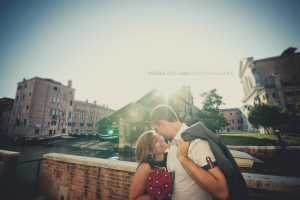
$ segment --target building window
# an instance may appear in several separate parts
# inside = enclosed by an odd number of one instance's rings
[[[234,130],[234,127],[231,127],[231,130]]]
[[[263,100],[265,100],[265,95],[263,95]]]
[[[54,90],[57,91],[59,89],[56,87],[54,87]]]
[[[71,118],[71,116],[72,112],[70,110],[69,112],[69,118]]]
[[[39,129],[35,129],[35,134],[38,134],[39,133]]]
[[[72,91],[70,91],[70,95],[72,95]]]
[[[275,93],[268,93],[270,94],[266,94],[268,100],[269,99],[276,98],[276,97]]]
[[[50,124],[50,122],[48,122],[48,127]]]
[[[73,113],[73,118],[76,118],[76,113]]]
[[[96,116],[96,121],[98,121],[98,116]]]
[[[80,109],[80,106],[77,106],[77,109]]]
[[[290,92],[285,92],[285,95],[286,97],[295,96],[295,95],[294,91],[288,91]]]
[[[240,123],[239,119],[237,119],[237,123]]]
[[[27,111],[29,109],[29,105],[27,105]]]
[[[230,114],[231,115],[232,115],[231,111]]]
[[[234,124],[234,119],[232,119],[232,124]]]
[[[17,89],[20,90],[21,89],[21,85],[19,85]]]
[[[90,120],[93,120],[93,115],[91,115],[90,118]]]
[[[239,112],[236,112],[236,115],[239,115]]]
[[[7,122],[9,122],[10,121],[10,117],[9,116]]]
[[[90,116],[88,114],[87,116],[87,120],[89,120]]]
[[[51,121],[51,125],[56,125],[56,121]]]
[[[83,110],[86,108],[82,107],[82,111]]]
[[[84,119],[84,114],[81,114],[81,119]]]
[[[96,122],[95,126],[97,127],[98,124]]]
[[[224,116],[224,113],[221,113],[221,116]]]
[[[65,133],[65,130],[67,129],[62,129],[62,133]]]
[[[88,108],[87,110],[89,111],[91,109]]]
[[[31,93],[29,93],[29,96],[31,96]]]
[[[76,126],[76,122],[72,122],[72,126]]]
[[[76,129],[75,132],[75,134],[78,134],[78,129]]]
[[[18,100],[19,96],[16,97],[16,102],[18,102]]]
[[[87,127],[93,127],[93,123],[87,123]]]
[[[15,115],[16,109],[16,107],[14,107],[13,115]]]
[[[72,124],[71,122],[68,122],[68,123],[69,128]]]
[[[238,130],[241,130],[241,127],[238,127]]]
[[[70,104],[71,107],[73,103],[73,102],[71,99]]]
[[[27,88],[27,84],[25,84],[24,88]]]
[[[84,123],[82,122],[81,121],[80,126],[84,126]]]

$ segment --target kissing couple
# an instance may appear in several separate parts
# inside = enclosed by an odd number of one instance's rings
[[[222,140],[205,127],[203,123],[199,122],[189,127],[185,123],[181,123],[173,109],[167,105],[157,105],[151,112],[149,122],[153,130],[145,132],[141,135],[137,141],[136,150],[136,159],[139,164],[132,181],[129,193],[129,200],[167,199],[171,196],[172,200],[182,200],[186,199],[190,200],[237,199],[250,199],[248,189],[244,179],[232,155]],[[158,196],[150,195],[147,186],[150,176],[154,171],[158,173],[157,167],[166,168],[168,172],[174,175],[174,179],[169,196],[160,196],[161,190],[158,189]],[[169,145],[165,142],[165,138],[169,141]],[[153,185],[154,189],[157,186]]]

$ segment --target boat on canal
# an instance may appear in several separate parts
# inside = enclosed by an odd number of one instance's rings
[[[40,144],[47,141],[52,140],[58,139],[62,139],[64,135],[68,135],[66,134],[60,134],[56,135],[52,135],[38,136],[22,136],[18,137],[17,143],[24,145],[33,145]]]

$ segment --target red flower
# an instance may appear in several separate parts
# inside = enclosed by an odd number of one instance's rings
[[[147,183],[146,187],[148,194],[153,195],[154,195],[154,191],[155,187],[154,187],[153,183]]]
[[[164,196],[163,200],[167,200],[171,198],[172,196],[172,190],[170,190],[167,194],[166,192],[165,198]]]
[[[160,168],[156,168],[153,170],[154,176],[160,176],[161,178],[162,173],[163,173],[161,169]]]
[[[163,180],[161,184],[161,188],[164,193],[169,193],[167,192],[171,191],[172,187],[172,182],[169,180]]]
[[[159,176],[154,176],[153,183],[154,186],[156,187],[160,187],[162,182],[162,178]]]
[[[154,174],[152,169],[151,172],[148,174],[146,183],[153,183],[154,175],[153,177]]]
[[[166,193],[163,192],[161,188],[155,188],[155,192],[154,197],[155,195],[156,199],[161,200],[166,196]]]
[[[162,177],[163,180],[170,180],[171,182],[171,176],[169,172],[163,172]]]
[[[146,185],[146,189],[148,193],[152,198],[154,200],[162,200],[162,199],[166,200],[171,198],[172,194],[172,178],[171,174],[167,172],[163,172],[162,169],[158,168],[156,168],[150,172],[147,177]]]

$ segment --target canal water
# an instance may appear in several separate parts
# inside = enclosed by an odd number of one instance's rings
[[[42,159],[44,154],[51,153],[59,153],[80,156],[99,158],[116,160],[127,161],[135,162],[135,157],[134,152],[128,152],[124,153],[114,152],[114,145],[109,143],[102,143],[94,144],[98,142],[72,141],[54,141],[49,143],[45,143],[37,145],[14,145],[8,142],[0,146],[0,149],[17,152],[21,153],[20,154],[18,161],[19,162],[29,161],[33,160]],[[18,164],[17,167],[17,173],[15,179],[14,189],[16,192],[11,199],[32,199],[36,194],[36,179],[38,167],[38,162],[30,162],[32,163]],[[38,189],[40,185],[40,179],[42,171],[43,163],[42,161],[41,164],[39,174]]]

